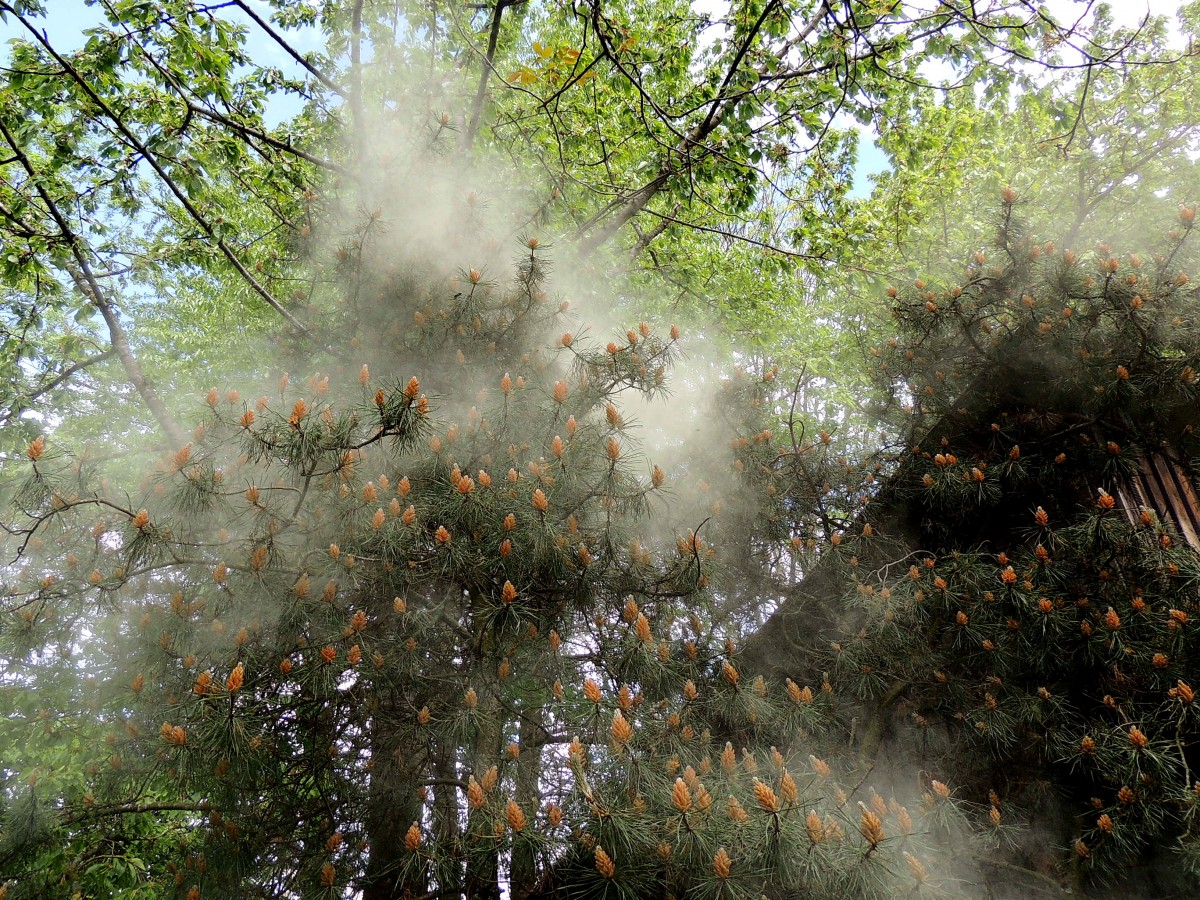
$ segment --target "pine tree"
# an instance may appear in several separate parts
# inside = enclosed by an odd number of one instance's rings
[[[767,890],[826,896],[882,896],[898,879],[919,892],[931,884],[919,831],[960,816],[947,788],[935,782],[919,811],[874,793],[861,805],[817,754],[837,715],[832,684],[770,681],[741,669],[739,619],[718,613],[755,549],[787,547],[783,513],[811,492],[779,465],[778,439],[760,426],[776,373],[728,381],[731,442],[717,457],[732,479],[721,488],[737,505],[698,488],[714,524],[675,529],[708,465],[698,456],[669,473],[642,457],[625,399],[665,392],[681,338],[678,327],[636,321],[612,340],[590,337],[551,293],[546,247],[522,232],[512,265],[481,197],[448,181],[431,153],[410,193],[386,203],[309,196],[313,336],[280,340],[280,376],[257,400],[245,385],[204,390],[194,436],[138,479],[39,437],[8,475],[13,562],[6,574],[3,642],[13,708],[28,711],[5,728],[27,752],[8,751],[2,858],[11,896],[66,896],[113,875],[92,859],[130,859],[146,834],[154,852],[133,879],[165,896],[428,896],[756,896]],[[711,534],[749,551],[721,578]],[[439,210],[415,223],[403,209]]]

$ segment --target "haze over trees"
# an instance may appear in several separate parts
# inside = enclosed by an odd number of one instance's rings
[[[0,0],[8,53],[0,72],[0,443],[4,533],[0,596],[0,897],[869,897],[1192,891],[1197,877],[1197,655],[1196,374],[1200,366],[1195,269],[1199,3],[1125,28],[1099,4],[765,1],[706,12],[687,3],[294,3],[97,0],[105,23],[66,43],[50,2]],[[851,189],[865,132],[891,163],[866,192]]]

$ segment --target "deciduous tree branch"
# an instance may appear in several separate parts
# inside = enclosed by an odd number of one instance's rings
[[[243,0],[235,0],[235,5],[248,15],[263,31],[295,61],[318,80],[323,86],[344,99],[348,97],[346,91],[318,69],[301,54],[297,51],[267,22],[263,19]]]
[[[67,381],[79,372],[113,357],[117,351],[111,347],[106,350],[71,365],[48,383],[40,387],[21,398],[26,403],[31,402],[52,391]],[[11,410],[0,418],[7,422],[14,414]]]
[[[95,91],[89,82],[71,63],[56,50],[45,35],[41,33],[9,4],[0,2],[0,9],[14,15],[37,41],[55,60],[131,146],[141,155],[191,218],[220,251],[255,293],[297,330],[307,332],[306,327],[271,294],[252,274],[225,240],[217,235],[212,224],[191,201],[183,190],[166,171],[156,156],[125,122],[123,118]]]
[[[471,114],[465,141],[465,145],[468,150],[472,147],[478,130],[485,98],[488,81],[491,74],[501,26],[503,11],[510,4],[510,0],[496,0],[489,31],[488,43],[482,63],[479,83],[472,105]]]
[[[145,376],[133,352],[116,311],[92,270],[84,242],[72,227],[44,186],[42,179],[25,150],[17,141],[4,121],[0,118],[0,132],[26,172],[68,247],[75,264],[66,267],[77,289],[101,315],[108,330],[112,350],[121,362],[127,377],[160,426],[175,445],[182,446],[187,443],[187,437]]]

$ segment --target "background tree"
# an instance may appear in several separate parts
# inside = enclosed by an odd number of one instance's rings
[[[909,422],[907,446],[886,486],[806,585],[750,640],[748,662],[793,673],[825,667],[835,682],[864,701],[861,753],[868,765],[905,766],[918,761],[973,789],[1002,845],[1009,822],[1030,820],[1074,846],[1076,879],[1120,877],[1137,860],[1181,837],[1188,855],[1193,811],[1191,684],[1196,678],[1188,638],[1197,551],[1192,534],[1196,354],[1192,284],[1194,208],[1186,205],[1156,251],[1117,257],[1106,243],[1084,256],[1038,241],[1018,224],[1017,193],[1005,190],[996,253],[977,253],[964,273],[939,281],[917,279],[912,290],[889,288],[899,332],[872,350],[875,374]],[[795,637],[805,616],[834,640],[832,655],[813,639]],[[1043,873],[1054,866],[1036,841],[1020,848],[1028,866]],[[1156,468],[1179,486],[1149,489]],[[846,585],[845,604],[830,604],[828,596],[841,584]],[[1163,871],[1158,890],[1184,890]]]

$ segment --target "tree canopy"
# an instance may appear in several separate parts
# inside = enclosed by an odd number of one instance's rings
[[[104,22],[67,43],[44,29],[58,4],[0,0],[9,49],[0,71],[0,338],[4,557],[0,580],[0,897],[840,897],[980,895],[996,890],[1097,889],[1146,871],[1151,891],[1194,883],[1198,658],[1191,652],[1200,546],[1194,538],[1196,447],[1196,56],[1200,5],[1119,27],[1105,6],[852,0],[734,3],[718,12],[687,3],[516,0],[444,6],[354,0],[296,3],[95,0]],[[891,163],[867,192],[852,187],[865,133]],[[1151,469],[1177,500],[1148,493]]]

